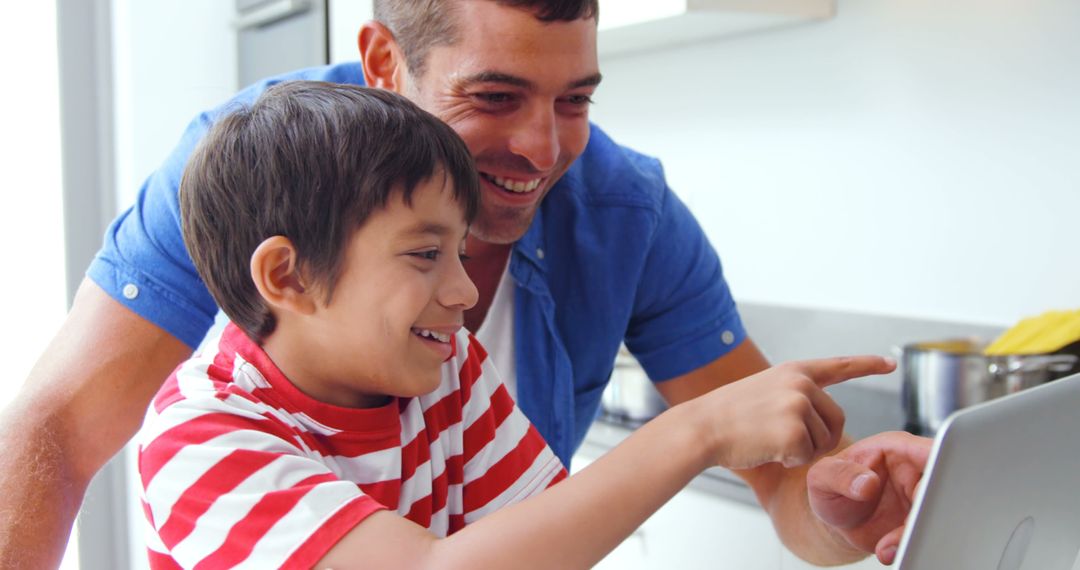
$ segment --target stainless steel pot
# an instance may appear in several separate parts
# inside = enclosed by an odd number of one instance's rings
[[[982,353],[986,343],[977,339],[960,339],[944,341],[908,344],[901,349],[902,397],[907,430],[913,433],[930,436],[934,435],[950,414],[956,410],[1028,388],[1062,376],[1072,371],[1077,362],[1077,356],[1064,354],[1048,355],[1027,355],[987,356]]]

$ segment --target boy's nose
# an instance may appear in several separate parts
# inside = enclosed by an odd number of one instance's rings
[[[468,276],[462,263],[459,259],[454,263],[449,275],[440,292],[440,302],[445,306],[462,310],[467,310],[473,307],[478,301],[478,288]]]

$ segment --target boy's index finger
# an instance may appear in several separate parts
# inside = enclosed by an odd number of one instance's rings
[[[896,362],[893,358],[874,355],[859,355],[808,360],[795,363],[798,368],[822,388],[855,378],[871,375],[890,373],[896,369]]]

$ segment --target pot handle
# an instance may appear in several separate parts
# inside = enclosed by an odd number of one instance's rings
[[[1024,373],[1042,370],[1059,373],[1070,371],[1078,361],[1077,355],[1037,355],[1011,361],[1004,367],[996,363],[990,364],[990,373],[995,374],[1001,374]]]

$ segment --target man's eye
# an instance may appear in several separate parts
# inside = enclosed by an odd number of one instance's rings
[[[482,104],[492,106],[499,106],[508,104],[514,102],[514,96],[512,93],[500,92],[486,92],[482,93],[478,93],[473,96],[475,98]]]
[[[511,95],[507,93],[486,93],[481,95],[485,100],[489,102],[498,103],[505,102],[510,100]]]
[[[567,102],[572,103],[570,104],[581,106],[585,106],[590,105],[594,103],[593,99],[587,95],[574,95],[567,98]]]

